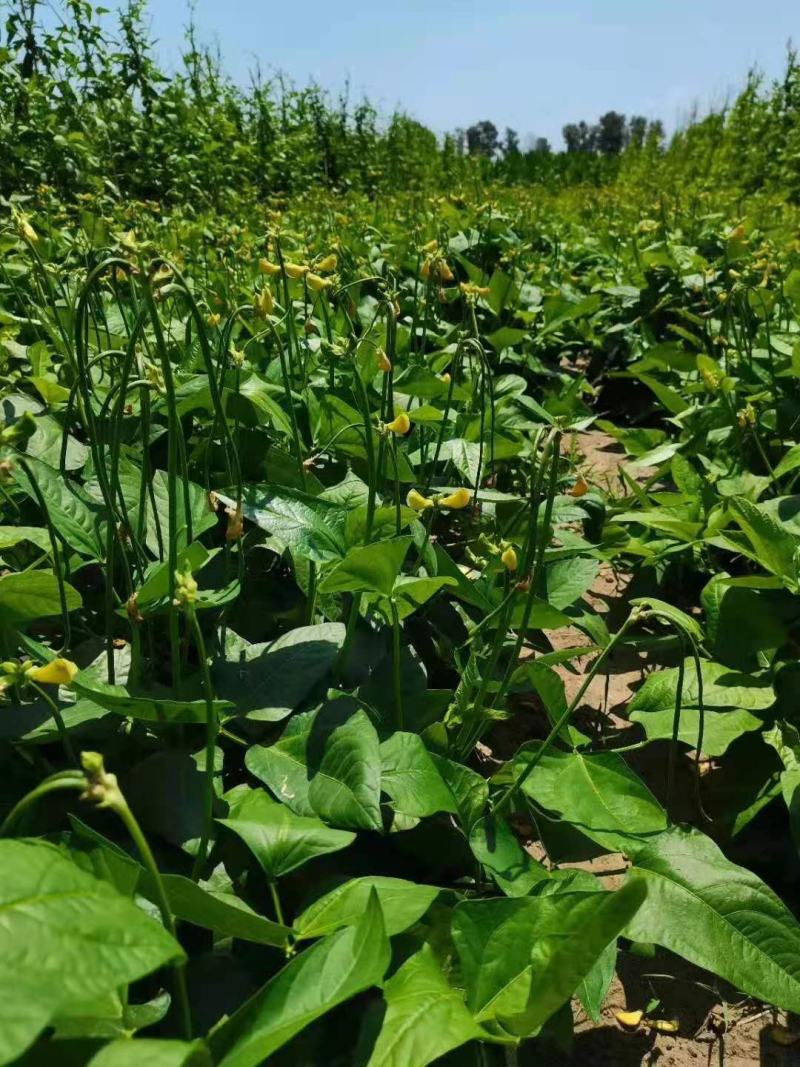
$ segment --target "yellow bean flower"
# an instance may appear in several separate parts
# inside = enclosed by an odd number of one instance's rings
[[[70,660],[59,657],[42,666],[28,668],[25,673],[27,679],[36,683],[69,686],[80,671],[78,666]]]

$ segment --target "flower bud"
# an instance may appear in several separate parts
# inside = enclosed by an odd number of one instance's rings
[[[407,434],[411,425],[409,417],[406,412],[400,412],[391,422],[387,423],[385,428],[392,433],[401,436]]]
[[[518,566],[518,559],[516,551],[513,546],[508,546],[501,555],[501,561],[506,570],[510,573],[515,573]]]
[[[406,502],[409,507],[418,513],[434,506],[434,501],[424,496],[415,489],[412,488],[407,495]]]
[[[25,672],[25,676],[28,680],[42,684],[48,684],[70,686],[79,672],[78,666],[73,662],[67,659],[59,657],[42,666],[28,668]]]
[[[463,509],[470,503],[471,497],[469,490],[464,487],[460,487],[450,494],[436,499],[439,506],[457,510]]]

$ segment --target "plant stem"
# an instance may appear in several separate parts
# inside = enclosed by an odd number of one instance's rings
[[[401,672],[401,634],[399,613],[395,600],[390,598],[392,618],[393,640],[393,678],[396,726],[398,730],[404,730],[404,719],[402,701]]]
[[[218,727],[213,701],[213,693],[204,639],[196,612],[191,606],[187,612],[197,648],[200,661],[206,710],[205,776],[203,806],[203,829],[194,862],[191,876],[194,881],[198,881],[207,857],[208,847],[211,836],[213,823],[214,784],[216,740]]]
[[[546,738],[532,755],[521,774],[512,783],[501,796],[493,808],[493,813],[497,816],[507,809],[511,801],[559,735],[568,722],[600,668],[634,622],[645,617],[647,613],[635,607],[628,617],[597,658],[572,701],[553,726]]]
[[[120,802],[111,805],[126,827],[153,882],[157,903],[164,925],[173,938],[177,941],[175,923],[164,884],[148,842],[124,797]],[[185,968],[185,961],[182,959],[172,963],[176,997],[181,1017],[181,1023],[184,1036],[189,1041],[192,1036],[192,1021],[186,985]]]
[[[79,767],[79,762],[68,734],[62,715],[56,703],[43,688],[36,683],[29,680],[28,683],[33,690],[38,693],[49,707],[57,728],[67,761]]]

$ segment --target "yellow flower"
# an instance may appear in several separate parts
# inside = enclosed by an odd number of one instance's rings
[[[333,284],[331,280],[324,278],[317,274],[310,272],[308,272],[305,277],[309,288],[315,291],[320,291],[329,287]]]
[[[337,266],[338,260],[336,254],[329,254],[318,262],[316,266],[317,271],[327,273],[335,271]]]
[[[409,430],[411,425],[409,417],[406,412],[400,412],[392,421],[386,424],[386,430],[401,436],[406,434]]]
[[[69,686],[79,672],[78,666],[73,662],[64,658],[57,658],[43,666],[30,668],[25,672],[28,679],[37,683]]]
[[[259,270],[264,274],[271,276],[276,275],[280,273],[280,267],[277,265],[272,263],[266,258],[261,258],[259,261]]]
[[[451,381],[451,376],[449,372],[444,372],[439,376],[440,380],[446,384],[449,384]]]
[[[464,487],[460,487],[450,494],[446,496],[438,498],[437,502],[440,506],[452,509],[463,509],[470,503],[471,497],[469,490]]]
[[[20,234],[31,243],[37,243],[39,238],[37,233],[24,214],[19,214],[17,218],[17,223]]]
[[[638,1027],[643,1017],[643,1013],[640,1009],[635,1011],[616,1011],[615,1016],[616,1020],[624,1027],[634,1029]]]
[[[268,288],[264,288],[255,295],[254,302],[254,308],[256,312],[260,317],[265,318],[273,312],[274,308],[274,299],[271,292]]]
[[[479,297],[485,297],[491,294],[489,287],[481,287],[471,283],[466,283],[462,282],[459,286],[462,293],[468,298],[476,299]]]
[[[655,1019],[649,1024],[652,1029],[660,1033],[676,1033],[679,1029],[679,1024],[677,1020],[673,1019],[669,1020],[663,1019]]]
[[[378,368],[385,373],[389,373],[392,368],[391,362],[385,352],[381,348],[377,353]]]
[[[513,573],[517,570],[518,564],[517,554],[513,546],[510,546],[505,549],[501,555],[501,561],[508,572]]]
[[[308,273],[310,268],[306,265],[301,265],[289,263],[288,262],[284,264],[284,269],[287,276],[292,279],[297,279],[301,278]]]
[[[218,313],[209,313],[206,318],[206,323],[211,327],[215,327],[219,326],[222,316]]]
[[[434,501],[424,496],[415,489],[411,489],[407,495],[406,502],[409,507],[416,512],[420,512],[434,506]]]
[[[436,239],[433,239],[422,246],[422,251],[429,254],[434,253],[438,248],[438,243]]]

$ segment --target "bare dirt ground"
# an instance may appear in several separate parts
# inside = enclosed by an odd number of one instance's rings
[[[587,1017],[578,1003],[574,1004],[575,1040],[571,1057],[548,1060],[548,1067],[692,1067],[800,1067],[800,1040],[789,1046],[780,1045],[774,1037],[776,1023],[787,1036],[786,1020],[750,1001],[743,1002],[734,989],[722,990],[718,980],[673,955],[661,952],[653,959],[642,959],[620,951],[617,975],[612,983],[598,1024]],[[607,674],[600,671],[584,694],[578,714],[596,721],[599,715],[619,731],[631,726],[620,714],[642,682],[647,668],[644,657],[629,655],[611,660]],[[621,490],[619,468],[627,459],[613,438],[598,430],[580,434],[576,445],[582,458],[581,468],[590,484],[617,492]],[[598,612],[607,614],[610,628],[615,630],[626,614],[627,577],[604,565],[586,598]],[[678,1020],[678,1033],[662,1034],[644,1026],[630,1033],[616,1021],[616,1011],[644,1009],[654,999],[659,999],[658,1017]],[[584,868],[599,876],[609,889],[618,886],[624,874],[627,860],[618,854],[563,866]],[[575,696],[594,657],[590,655],[573,660],[572,668],[560,667],[569,701]],[[660,794],[661,756],[649,757],[645,751],[636,753],[631,763],[644,775],[656,794]],[[555,648],[575,647],[589,643],[584,633],[569,628],[547,634]],[[521,716],[533,730],[528,736],[542,736],[534,709]],[[545,854],[538,841],[526,846],[541,860]],[[651,471],[639,470],[636,475],[643,481]],[[690,793],[687,765],[687,789],[681,792]]]

